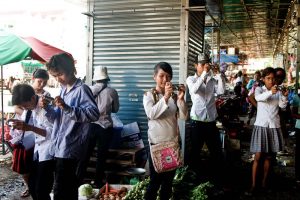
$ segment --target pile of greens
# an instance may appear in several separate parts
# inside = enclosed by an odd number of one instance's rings
[[[173,191],[171,199],[174,200],[204,200],[208,199],[207,190],[209,188],[213,187],[213,186],[210,182],[202,183],[199,185],[194,184],[196,180],[196,175],[193,171],[188,169],[188,166],[186,166],[178,169],[177,169],[173,182]],[[125,197],[125,200],[143,200],[145,192],[149,184],[150,179],[148,178],[138,183],[134,186],[132,190],[129,191]],[[159,200],[159,197],[157,197],[157,200]]]

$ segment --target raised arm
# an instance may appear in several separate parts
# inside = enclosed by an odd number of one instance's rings
[[[143,103],[145,111],[145,112],[148,118],[152,120],[155,119],[159,118],[168,108],[168,106],[164,98],[162,98],[155,104],[152,93],[150,92],[146,92],[144,95],[143,99]]]
[[[91,122],[95,121],[99,119],[100,114],[98,109],[91,91],[89,87],[85,85],[83,85],[80,90],[80,92],[77,97],[77,101],[76,105],[69,105],[65,104],[60,96],[59,96],[55,98],[56,104],[57,106],[61,108],[63,112],[73,120],[77,122]]]
[[[208,74],[206,71],[203,71],[201,75],[201,76],[195,78],[190,76],[190,77],[187,78],[186,82],[189,89],[189,92],[194,94],[197,93],[197,92],[199,88],[204,82],[205,78],[207,78]]]

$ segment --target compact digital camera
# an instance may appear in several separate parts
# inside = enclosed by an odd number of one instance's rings
[[[287,89],[287,88],[281,85],[279,86],[277,86],[277,90],[282,91],[286,91]]]
[[[53,105],[54,98],[50,96],[44,96],[44,99],[47,101],[48,105]]]
[[[173,83],[172,88],[174,91],[179,91],[181,87],[185,87],[184,86],[183,84],[174,84]]]

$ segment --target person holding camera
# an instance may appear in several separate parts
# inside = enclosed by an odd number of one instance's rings
[[[31,113],[32,122],[26,123],[25,121],[16,119],[11,119],[12,125],[14,129],[28,132],[29,131],[35,133],[35,141],[33,159],[33,164],[30,172],[28,184],[30,193],[33,199],[34,200],[51,200],[50,195],[52,189],[54,177],[53,171],[54,163],[53,157],[48,153],[51,145],[50,140],[53,125],[49,122],[45,116],[45,112],[42,108],[38,106],[38,100],[40,97],[36,95],[34,89],[30,85],[24,84],[19,84],[14,87],[12,93],[12,104],[19,107],[24,109],[26,111],[23,113]]]
[[[275,153],[283,150],[283,143],[282,131],[280,125],[280,118],[278,112],[280,108],[285,108],[287,104],[287,98],[288,92],[287,90],[281,91],[278,88],[275,81],[276,77],[276,72],[273,67],[268,67],[263,70],[262,75],[264,86],[256,88],[255,93],[255,98],[257,102],[257,115],[252,134],[250,145],[250,152],[254,153],[254,160],[252,166],[252,184],[250,190],[246,192],[246,195],[252,195],[256,188],[258,171],[261,162],[263,165],[263,170],[261,183],[261,187],[265,190],[267,187],[267,180],[270,170],[271,160]]]
[[[200,170],[201,164],[200,153],[205,142],[211,155],[212,161],[213,177],[216,181],[221,179],[221,174],[217,173],[223,171],[220,169],[222,158],[222,149],[220,137],[219,132],[216,126],[217,111],[216,107],[215,98],[215,94],[222,95],[225,91],[224,84],[221,76],[217,76],[213,77],[213,73],[211,69],[210,70],[209,58],[206,54],[201,54],[196,57],[195,67],[196,72],[193,76],[189,76],[186,81],[188,87],[192,102],[192,106],[190,114],[191,122],[191,134],[190,132],[191,150],[190,165],[192,170],[194,170],[197,174],[199,180],[200,176]]]
[[[31,149],[34,149],[35,142],[35,138],[34,133],[30,132],[27,131],[25,135],[24,133],[24,138],[22,139],[22,131],[18,130],[13,127],[12,119],[17,120],[25,120],[27,112],[25,111],[24,113],[24,109],[18,106],[14,106],[14,114],[11,118],[6,121],[7,125],[10,127],[10,131],[8,135],[5,134],[5,140],[8,141],[12,149],[14,149],[15,144],[16,145],[22,140],[23,146],[24,146],[26,150],[32,154],[32,155],[27,154],[28,158],[30,155],[33,160],[33,150],[32,152]],[[29,185],[29,178],[31,169],[29,169],[24,173],[19,173],[22,177],[24,181],[24,184],[26,188],[21,194],[20,197],[23,198],[30,196]],[[13,162],[16,162],[15,161],[20,158],[13,156]],[[32,120],[32,116],[29,120],[30,124]]]
[[[43,106],[46,111],[46,116],[50,122],[53,122],[53,130],[51,136],[51,143],[50,154],[55,157],[55,176],[53,192],[54,192],[54,200],[78,200],[78,191],[79,181],[76,173],[77,171],[78,164],[85,155],[86,154],[89,137],[89,132],[90,123],[99,119],[100,115],[97,106],[90,88],[79,79],[75,78],[76,70],[73,57],[66,53],[62,53],[52,56],[51,59],[46,64],[47,70],[61,85],[60,95],[55,97],[52,105],[49,105],[45,98],[42,99]]]
[[[143,103],[146,114],[148,118],[148,137],[150,145],[158,144],[164,142],[176,140],[179,136],[177,119],[186,119],[188,112],[186,104],[184,99],[185,89],[183,85],[179,88],[177,96],[174,92],[171,81],[173,76],[172,68],[170,64],[165,62],[160,62],[154,66],[154,78],[156,85],[154,89],[145,93],[143,99]],[[175,170],[165,172],[157,173],[154,167],[153,160],[150,153],[149,154],[150,183],[147,188],[144,198],[146,200],[156,200],[158,194],[157,193],[160,187],[160,192],[159,196],[161,200],[166,200],[170,199],[172,192],[172,182],[175,175]]]

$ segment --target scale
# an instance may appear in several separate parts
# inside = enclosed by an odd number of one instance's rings
[[[145,174],[146,170],[143,168],[129,168],[125,171],[129,174],[133,176],[132,180],[131,178],[130,181],[130,185],[134,185],[140,181],[145,179]]]

